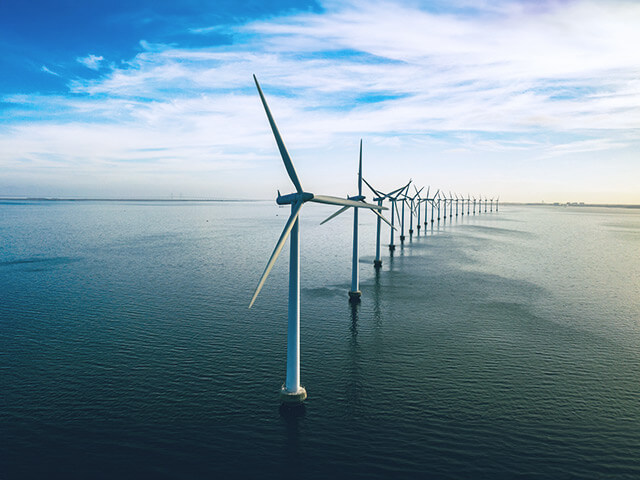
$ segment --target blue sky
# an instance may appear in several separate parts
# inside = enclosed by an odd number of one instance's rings
[[[507,201],[568,201],[640,203],[640,28],[640,1],[470,1],[230,1],[67,1],[49,2],[4,0],[0,5],[0,181],[0,195],[96,197],[145,197],[272,198],[277,190],[291,189],[250,75],[257,74],[306,190],[339,195],[354,194],[359,138],[364,138],[364,175],[381,189],[392,189],[412,178],[416,183],[455,192],[498,196]]]

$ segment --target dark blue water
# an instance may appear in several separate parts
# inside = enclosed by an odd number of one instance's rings
[[[640,478],[640,210],[503,206],[498,213],[460,218],[413,236],[391,259],[385,249],[383,270],[373,274],[374,218],[362,214],[361,306],[349,307],[351,215],[345,214],[324,226],[317,225],[333,209],[307,204],[302,214],[302,380],[310,396],[303,411],[280,411],[277,394],[285,375],[286,337],[287,249],[283,253],[252,310],[246,307],[289,212],[270,203],[122,202],[33,202],[3,202],[0,214],[0,478],[417,478]]]

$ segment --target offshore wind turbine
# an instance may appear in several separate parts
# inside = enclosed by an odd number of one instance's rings
[[[447,201],[446,194],[444,195],[442,195],[442,200],[439,196],[438,209],[438,222],[440,219],[440,202],[444,203],[443,204],[443,208],[444,214],[443,221],[446,221],[446,215],[447,205],[446,207]]]
[[[488,199],[485,195],[484,204],[484,213],[487,213],[487,203]]]
[[[498,209],[498,205],[500,196],[498,196],[496,200],[496,212],[500,211]]]
[[[458,196],[459,195],[455,194],[456,198],[455,200],[456,208],[456,217],[458,217],[458,213],[459,201]]]
[[[492,197],[490,200],[490,211],[492,214],[493,210],[493,202],[494,198]]]
[[[411,236],[413,233],[413,217],[415,214],[415,199],[419,197],[420,192],[422,191],[424,187],[423,187],[419,190],[418,191],[414,184],[414,188],[416,191],[415,195],[413,197],[409,197],[409,202],[410,202],[409,206],[410,210],[410,218],[409,235]],[[418,223],[418,229],[420,228],[419,223],[419,216],[417,221]],[[418,198],[418,209],[419,207],[419,202],[420,200]]]
[[[278,194],[276,201],[279,205],[291,205],[291,213],[272,254],[259,281],[250,303],[251,309],[288,237],[290,241],[288,314],[286,380],[280,391],[280,398],[283,403],[299,403],[304,401],[307,396],[306,389],[300,384],[300,255],[299,232],[299,215],[304,203],[313,202],[359,208],[364,207],[380,210],[384,207],[331,196],[318,195],[304,191],[292,162],[257,79],[253,76],[262,103],[288,175],[295,188],[295,193],[284,195]]]
[[[354,209],[353,239],[352,262],[352,275],[351,288],[349,292],[348,291],[350,303],[359,303],[361,295],[359,287],[359,248],[358,225],[358,209]],[[364,202],[365,198],[362,194],[362,138],[360,141],[358,178],[358,195],[353,197],[347,197],[351,200]],[[320,223],[323,224],[339,215],[351,207],[345,206]],[[372,209],[371,211],[378,215],[378,223],[381,219],[391,225],[386,218],[376,211]]]
[[[467,215],[469,215],[470,207],[470,203],[471,197],[470,199],[470,195],[468,192],[467,203]]]
[[[476,199],[474,195],[473,197],[473,215],[477,214],[476,213]]]
[[[406,188],[409,184],[406,185],[386,194],[377,190],[367,182],[364,176],[362,179],[367,186],[373,193],[376,197],[372,200],[377,201],[377,205],[381,207],[384,199],[391,199],[394,195],[398,194]],[[376,241],[376,257],[374,261],[374,266],[377,270],[382,266],[382,262],[380,253],[381,243],[380,239],[381,231],[381,219],[384,218],[379,216],[377,220]],[[390,252],[396,247],[391,248],[393,242],[393,232],[396,228],[394,225],[393,209],[392,211],[392,221],[390,225],[391,229],[391,239]],[[389,222],[385,219],[388,224]]]
[[[409,197],[406,194],[406,192],[403,192],[401,201],[402,203],[401,225],[401,231],[400,240],[402,244],[406,238],[404,234],[405,228],[405,206],[407,203]],[[408,192],[408,187],[407,190]]]
[[[434,214],[435,202],[436,198],[439,194],[439,189],[438,189],[432,198],[428,198],[428,194],[427,196],[426,201],[431,203],[431,222],[433,225],[434,221]],[[425,205],[425,226],[427,225],[426,206],[426,202]]]
[[[427,198],[424,198],[420,197],[419,192],[417,194],[418,198],[417,207],[417,226],[418,234],[421,227],[421,203],[423,202],[425,203],[424,214],[424,224],[426,227],[427,223]],[[429,185],[427,190],[426,197],[428,197],[430,189]]]
[[[453,203],[453,197],[450,190],[450,200],[449,204],[450,212],[450,218],[452,218],[453,214],[452,215]],[[445,210],[445,214],[446,216],[446,212]]]

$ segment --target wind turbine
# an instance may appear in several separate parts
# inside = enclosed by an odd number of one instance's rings
[[[443,208],[444,214],[443,221],[446,221],[446,208],[447,210],[446,203],[447,199],[446,198],[446,194],[444,195],[442,195],[442,199],[441,200],[439,196],[438,209],[438,222],[440,219],[440,202],[444,203],[443,204]]]
[[[434,221],[434,214],[435,202],[436,198],[439,194],[439,189],[438,189],[432,198],[428,198],[428,194],[426,200],[424,201],[432,203],[431,204],[431,222],[433,225]],[[427,225],[427,221],[426,208],[427,204],[425,202],[425,226]]]
[[[418,198],[418,210],[419,208],[419,201],[420,203],[419,195],[421,191],[425,188],[423,187],[418,191],[414,184],[414,189],[417,191],[413,197],[409,197],[410,219],[410,224],[409,231],[410,237],[413,233],[413,217],[415,214],[415,199]],[[420,229],[419,220],[419,215],[417,221],[418,225],[417,228]]]
[[[492,214],[493,210],[493,202],[494,198],[492,197],[490,200],[490,211]]]
[[[464,211],[464,204],[465,200],[463,195],[460,196],[461,202],[461,216],[464,216],[465,212]],[[457,197],[457,194],[456,195]]]
[[[455,194],[456,200],[455,198],[456,210],[456,217],[458,217],[458,211],[459,203],[459,199],[457,194]]]
[[[406,238],[404,234],[405,220],[405,205],[409,202],[407,202],[410,197],[407,196],[405,191],[404,193],[403,191],[401,200],[402,204],[401,225],[401,231],[400,240],[402,244]],[[408,192],[408,187],[407,190]],[[395,206],[395,201],[394,204]]]
[[[252,307],[284,245],[290,237],[289,279],[288,318],[287,345],[287,359],[286,380],[280,391],[280,398],[283,403],[299,403],[305,400],[307,396],[306,390],[300,383],[300,255],[299,232],[299,214],[304,203],[311,202],[353,207],[357,208],[364,207],[380,210],[384,208],[378,206],[331,196],[316,195],[312,193],[304,191],[289,155],[256,77],[253,75],[254,80],[288,175],[297,192],[285,195],[278,194],[276,203],[280,205],[291,204],[291,212],[280,237],[259,281],[248,308]]]
[[[487,213],[487,203],[488,199],[485,195],[484,203],[485,201],[484,206],[485,206],[484,210],[484,213]]]
[[[410,185],[411,181],[394,196],[389,197],[389,200],[392,206],[392,226],[394,226],[394,217],[396,216],[400,217],[398,211],[397,202],[399,198]],[[392,252],[395,250],[394,237],[394,232],[395,228],[392,228],[391,230],[389,250]],[[403,230],[404,226],[401,224],[401,243],[404,239]]]
[[[467,216],[469,216],[470,207],[470,203],[471,197],[470,199],[470,195],[468,192],[467,203]]]
[[[358,209],[354,209],[353,242],[352,267],[352,275],[351,290],[348,292],[350,303],[359,303],[361,294],[359,287],[359,256],[358,225]],[[354,197],[349,197],[349,200],[364,202],[365,198],[362,194],[362,138],[360,144],[358,179],[358,195]],[[347,210],[350,206],[345,206],[320,223],[323,224]],[[385,217],[375,210],[370,210],[378,215],[378,223],[381,219],[391,225]]]
[[[498,205],[500,196],[498,196],[496,200],[496,212],[500,211],[498,209]]]
[[[417,186],[416,188],[414,184],[414,188],[416,191],[416,195],[418,199],[417,202],[417,223],[416,227],[419,235],[419,233],[421,226],[421,204],[424,200],[425,202],[425,226],[427,222],[426,219],[426,200],[421,197],[420,198],[420,193],[423,189],[423,188],[419,191],[417,191]],[[429,186],[427,192],[426,196],[428,197],[430,187]]]
[[[473,200],[473,214],[475,217],[476,211],[476,199],[474,195]]]
[[[403,191],[409,184],[406,185],[386,194],[377,190],[368,183],[365,178],[361,178],[375,196],[374,201],[381,207],[384,199],[391,200],[395,194],[396,195]],[[381,244],[380,240],[381,228],[381,217],[379,216],[377,220],[376,243],[376,257],[374,261],[374,266],[377,270],[382,266],[382,262],[380,254],[380,248]],[[397,229],[394,225],[393,209],[392,211],[391,236],[391,243],[389,246],[391,253],[395,248],[393,241],[393,231]]]
[[[452,218],[453,198],[450,190],[450,200],[449,204],[450,214],[450,218]],[[446,210],[445,212],[445,217],[446,215]]]

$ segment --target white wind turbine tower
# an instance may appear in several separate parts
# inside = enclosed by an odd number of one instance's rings
[[[405,203],[406,205],[409,198],[406,194],[406,192],[403,192],[401,201],[402,203],[401,225],[401,231],[400,240],[402,244],[406,238],[404,234],[405,228]],[[408,192],[408,187],[407,190]]]
[[[352,269],[352,275],[351,290],[348,292],[350,303],[359,303],[361,294],[359,287],[359,247],[358,224],[358,209],[354,209],[353,240]],[[362,139],[360,141],[358,180],[358,195],[354,197],[349,197],[349,200],[364,202],[365,198],[362,194]],[[323,224],[347,210],[351,206],[345,206],[320,223]],[[378,221],[383,220],[390,225],[387,219],[375,210],[371,210],[378,216]],[[381,206],[381,201],[378,205]]]
[[[411,237],[413,233],[413,216],[415,216],[415,208],[416,198],[418,198],[418,209],[419,207],[419,201],[420,203],[419,196],[420,192],[425,188],[423,187],[418,191],[414,184],[414,189],[417,191],[413,197],[406,197],[409,198],[410,218],[409,233]],[[417,220],[418,224],[418,229],[420,228],[419,223],[419,215]]]
[[[467,216],[469,216],[470,208],[470,204],[471,198],[469,193],[468,192],[467,203]]]
[[[490,200],[490,211],[492,214],[493,210],[493,202],[494,198],[492,197]]]
[[[453,216],[453,197],[450,190],[450,201],[449,205],[450,209],[450,218],[454,217]],[[446,210],[445,212],[445,217],[446,215]]]
[[[431,203],[431,222],[433,226],[434,220],[434,212],[436,197],[438,197],[439,193],[439,189],[438,189],[432,198],[428,198],[428,194],[426,200],[426,201]],[[425,205],[425,227],[427,223],[426,208],[426,203]]]
[[[473,200],[473,215],[477,214],[476,213],[476,199],[474,195]]]
[[[446,207],[447,201],[446,194],[445,194],[443,195],[442,196],[442,200],[439,196],[438,209],[438,222],[440,219],[440,204],[442,201],[443,205],[443,213],[444,211],[443,221],[446,221],[446,216],[447,205]]]
[[[354,207],[365,207],[381,210],[383,207],[331,196],[323,196],[304,191],[302,187],[294,167],[259,84],[254,74],[254,80],[288,175],[297,192],[286,195],[278,194],[276,201],[279,205],[291,204],[291,213],[279,239],[260,279],[248,308],[252,307],[287,239],[290,238],[289,281],[287,348],[287,359],[286,380],[280,391],[280,400],[285,403],[299,403],[305,400],[307,396],[306,389],[300,384],[300,257],[299,234],[299,214],[304,203],[311,202]]]
[[[458,196],[459,195],[455,194],[456,213],[456,217],[458,217],[458,213],[459,201]]]
[[[487,213],[487,205],[488,199],[485,195],[484,204],[484,213]]]
[[[394,229],[395,231],[394,223],[394,219],[397,214],[398,218],[399,216],[397,205],[397,202],[399,198],[410,185],[411,180],[407,185],[394,196],[390,196],[389,200],[392,206],[391,208],[392,210],[392,226],[390,236],[390,242],[389,249],[391,253],[395,250],[394,237]],[[401,233],[401,242],[403,239],[403,233]]]
[[[409,184],[406,185],[386,194],[377,190],[368,183],[363,177],[362,179],[375,196],[374,201],[381,207],[384,199],[388,199],[390,202],[393,197],[403,191]],[[374,267],[377,269],[382,266],[382,262],[380,252],[381,240],[380,242],[381,228],[381,220],[383,217],[379,216],[377,220],[376,243],[376,257],[374,261]],[[394,225],[394,221],[393,210],[392,211],[392,220],[390,225],[391,229],[391,243],[389,246],[391,252],[396,248],[393,244],[393,231],[397,229]],[[389,222],[385,219],[388,224]]]
[[[426,227],[427,223],[427,204],[428,198],[421,198],[418,192],[418,200],[417,223],[417,227],[418,231],[420,230],[421,226],[421,203],[423,202],[425,203],[424,212],[424,224]],[[429,185],[427,190],[426,197],[428,197],[430,189]]]
[[[496,200],[496,212],[500,211],[498,209],[498,205],[500,196],[498,196]]]

